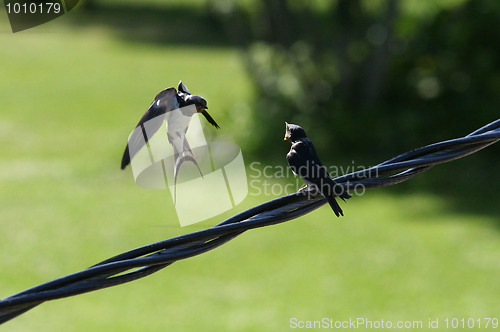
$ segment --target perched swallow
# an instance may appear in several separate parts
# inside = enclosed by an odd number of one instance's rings
[[[343,212],[335,198],[339,196],[342,200],[349,199],[351,196],[329,176],[326,167],[324,167],[318,157],[312,142],[307,136],[304,130],[300,126],[293,124],[289,124],[285,122],[286,126],[286,131],[284,140],[290,140],[292,144],[289,152],[286,157],[288,163],[294,174],[299,175],[306,183],[306,187],[301,189],[309,187],[319,190],[321,194],[325,197],[337,217],[343,216]]]
[[[135,155],[148,141],[150,136],[157,132],[163,122],[161,118],[159,121],[152,121],[148,124],[152,125],[148,130],[148,136],[143,125],[147,122],[159,116],[165,115],[167,122],[171,116],[170,112],[180,108],[191,105],[195,105],[197,112],[203,114],[209,123],[218,129],[220,128],[213,118],[209,115],[206,109],[208,109],[206,100],[202,96],[193,95],[189,92],[186,86],[180,80],[177,90],[174,88],[168,88],[158,93],[149,107],[136,126],[136,128],[141,127],[142,130],[136,130],[130,138],[123,155],[121,165],[121,169],[125,169]],[[173,131],[169,137],[170,144],[174,136]],[[187,131],[189,120],[182,130]],[[176,121],[172,121],[172,128],[177,126]],[[167,129],[167,135],[169,130]]]

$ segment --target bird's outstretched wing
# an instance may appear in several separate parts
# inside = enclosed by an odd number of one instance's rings
[[[178,84],[177,90],[181,93],[190,94],[191,94],[187,88],[182,82],[182,80],[180,80]]]
[[[155,133],[156,133],[163,123],[163,118],[152,121],[148,123],[147,134],[144,125],[147,122],[172,110],[179,108],[176,91],[174,88],[168,88],[159,93],[149,107],[136,126],[136,128],[141,127],[142,130],[135,130],[130,137],[122,158],[121,169],[125,169],[137,152],[148,142],[150,137]]]

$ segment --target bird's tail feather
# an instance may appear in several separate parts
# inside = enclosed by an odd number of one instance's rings
[[[326,188],[330,190],[328,192],[332,193],[332,196],[335,197],[340,197],[345,203],[345,199],[348,199],[352,197],[343,186],[339,185],[339,184],[332,180],[332,181],[328,183],[328,184],[333,187],[328,187]]]
[[[183,144],[183,151],[178,151],[175,144],[173,144],[174,152],[174,205],[176,205],[176,187],[177,179],[180,168],[183,163],[187,161],[191,161],[197,168],[202,178],[203,178],[203,174],[188,143],[184,137]]]
[[[339,196],[345,203],[345,199],[348,199],[352,197],[345,189],[342,194]]]
[[[327,200],[337,217],[343,216],[343,212],[335,198],[339,197],[343,200],[351,198],[351,196],[344,187],[338,184],[332,179],[329,177],[327,177],[325,182],[321,181],[321,186],[322,190],[321,191],[323,195]]]

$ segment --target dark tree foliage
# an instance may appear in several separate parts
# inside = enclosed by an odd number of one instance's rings
[[[254,131],[259,133],[255,138],[255,151],[266,151],[266,156],[272,155],[270,142],[277,140],[284,134],[284,121],[299,124],[315,134],[310,135],[323,155],[334,154],[350,158],[357,154],[390,155],[412,147],[462,135],[471,129],[498,118],[500,105],[500,3],[496,0],[474,0],[459,2],[455,5],[441,8],[428,15],[418,16],[402,8],[402,1],[389,0],[370,6],[369,1],[351,0],[340,0],[319,6],[314,2],[275,0],[260,0],[256,6],[240,7],[237,2],[214,15],[224,24],[231,39],[243,47],[248,70],[256,90]]]

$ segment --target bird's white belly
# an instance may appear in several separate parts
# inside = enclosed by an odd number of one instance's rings
[[[192,105],[167,112],[166,116],[166,120],[167,132],[172,138],[179,135],[184,135],[188,128],[193,114],[196,113],[196,108]]]

